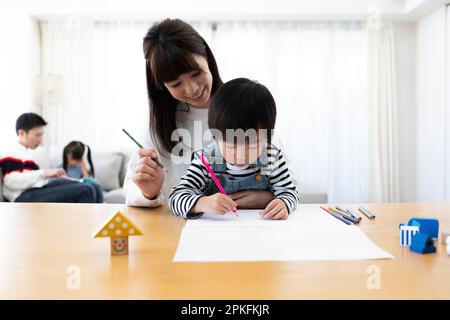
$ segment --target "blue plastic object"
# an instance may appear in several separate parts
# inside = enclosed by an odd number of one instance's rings
[[[434,242],[431,236],[430,235],[419,232],[414,235],[410,246],[410,251],[416,252],[421,254],[432,253],[436,252],[436,247],[434,246]]]
[[[82,181],[83,179],[83,183],[94,183],[94,180],[90,178],[83,178]]]
[[[419,228],[419,232],[422,233],[430,235],[432,238],[436,239],[438,238],[439,230],[439,222],[437,219],[431,218],[425,218],[413,217],[408,221],[408,225],[411,226],[418,226]]]

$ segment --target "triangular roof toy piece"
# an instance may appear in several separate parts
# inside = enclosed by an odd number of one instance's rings
[[[94,235],[94,238],[111,237],[111,255],[124,255],[128,254],[128,236],[134,236],[143,235],[140,229],[128,218],[120,211],[117,211]]]

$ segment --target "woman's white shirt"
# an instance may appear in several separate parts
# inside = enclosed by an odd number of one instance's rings
[[[147,199],[139,188],[133,181],[136,164],[139,159],[138,150],[132,155],[128,164],[127,170],[124,183],[124,193],[126,200],[126,204],[130,206],[151,207],[156,207],[167,201],[171,192],[173,187],[178,184],[181,178],[188,168],[191,162],[191,155],[193,151],[201,148],[206,142],[211,141],[208,129],[208,109],[198,109],[179,104],[176,115],[177,131],[173,136],[175,138],[180,135],[183,136],[183,140],[175,147],[184,151],[182,156],[177,156],[165,153],[159,153],[159,159],[166,169],[167,169],[161,191],[157,198],[153,200]],[[144,144],[144,148],[155,148],[155,143],[147,132]]]

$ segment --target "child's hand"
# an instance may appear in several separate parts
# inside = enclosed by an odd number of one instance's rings
[[[260,215],[265,218],[275,220],[286,220],[288,217],[288,210],[285,203],[280,199],[273,199],[261,213],[260,211]]]
[[[192,212],[196,213],[205,212],[209,213],[214,214],[222,215],[228,212],[236,209],[237,204],[229,196],[219,193],[213,194],[215,195],[201,197],[197,202],[192,211]]]

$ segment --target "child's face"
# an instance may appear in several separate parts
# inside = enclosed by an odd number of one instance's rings
[[[194,107],[200,108],[204,108],[208,107],[211,95],[212,81],[212,75],[209,69],[207,60],[203,57],[199,55],[193,55],[201,70],[199,71],[194,71],[180,75],[175,81],[166,82],[165,85],[168,90],[173,97],[178,100],[186,103]]]
[[[246,141],[245,143],[229,142],[222,140],[221,139],[218,143],[220,151],[226,162],[239,167],[245,166],[250,164],[256,161],[261,154],[263,149],[264,143],[260,143],[259,140],[253,143]]]

